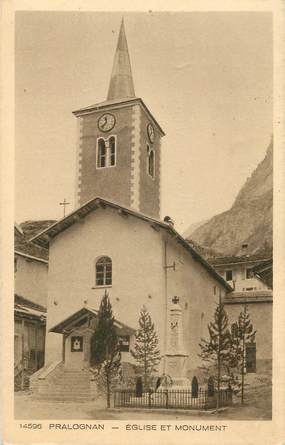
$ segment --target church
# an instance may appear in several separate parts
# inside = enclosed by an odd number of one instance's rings
[[[32,238],[32,242],[43,248],[49,248],[48,286],[45,366],[34,374],[31,379],[32,388],[40,396],[68,400],[70,394],[67,386],[77,383],[77,393],[71,395],[81,400],[92,394],[92,382],[89,376],[90,358],[90,338],[94,330],[100,302],[105,292],[109,295],[121,344],[122,360],[125,365],[134,363],[130,351],[133,344],[141,308],[145,306],[150,314],[159,338],[160,362],[159,375],[166,374],[179,381],[191,381],[201,363],[198,355],[200,338],[207,335],[207,325],[211,319],[217,302],[232,291],[232,286],[176,231],[171,217],[160,217],[160,188],[162,139],[165,135],[161,126],[141,98],[136,97],[124,25],[122,20],[106,101],[73,111],[78,124],[76,195],[76,209]]]

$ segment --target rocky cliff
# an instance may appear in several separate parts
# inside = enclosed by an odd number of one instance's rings
[[[247,254],[257,254],[269,256],[272,252],[272,231],[273,219],[272,215],[273,199],[273,143],[271,141],[264,159],[257,167],[241,189],[235,200],[231,209],[215,216],[200,226],[187,237],[207,249],[214,249],[218,254],[227,255],[241,255],[245,253],[242,249],[242,244],[248,244]]]

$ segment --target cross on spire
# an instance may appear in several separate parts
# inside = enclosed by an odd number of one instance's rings
[[[62,205],[63,206],[64,216],[65,218],[66,212],[66,206],[70,204],[69,201],[68,203],[64,197],[64,201],[59,203],[59,205]]]
[[[179,300],[180,299],[176,296],[175,295],[172,299],[173,304],[178,304]]]
[[[120,30],[116,49],[113,64],[112,72],[108,91],[107,100],[111,100],[120,99],[128,97],[135,97],[134,85],[132,75],[130,60],[123,18],[122,18]]]

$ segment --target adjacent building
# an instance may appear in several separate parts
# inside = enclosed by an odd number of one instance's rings
[[[270,371],[272,367],[272,312],[273,308],[272,271],[272,257],[264,258],[264,255],[245,255],[238,257],[218,257],[210,260],[211,264],[224,279],[233,287],[234,291],[226,296],[224,300],[229,319],[231,323],[235,322],[246,304],[250,314],[251,320],[256,331],[255,341],[246,345],[247,353],[247,372],[256,372],[261,373]]]

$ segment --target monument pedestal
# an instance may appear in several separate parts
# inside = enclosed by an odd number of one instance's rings
[[[186,363],[188,356],[185,352],[183,342],[182,310],[182,309],[178,303],[179,299],[175,296],[172,300],[172,303],[170,307],[170,316],[168,334],[168,347],[167,351],[165,355],[165,374],[171,377],[173,383],[172,387],[187,387],[192,386],[190,382],[186,377]]]
[[[191,383],[186,376],[186,361],[189,355],[185,354],[171,354],[166,353],[165,358],[166,362],[165,373],[171,377],[172,383],[171,389],[181,389],[185,387],[191,387]]]

